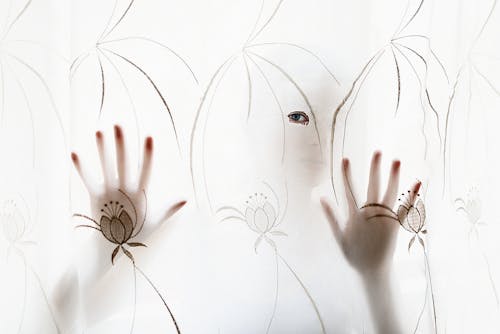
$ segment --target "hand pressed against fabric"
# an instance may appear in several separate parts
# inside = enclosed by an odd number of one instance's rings
[[[103,178],[102,185],[91,179],[85,165],[76,153],[71,154],[72,161],[88,192],[91,206],[91,214],[77,213],[73,216],[81,221],[79,227],[87,229],[94,234],[84,242],[79,250],[83,256],[77,267],[72,261],[59,279],[52,299],[55,306],[55,315],[64,332],[81,332],[80,327],[85,328],[82,323],[81,311],[93,322],[103,316],[95,304],[87,303],[93,289],[116,261],[120,254],[125,254],[131,261],[135,270],[145,277],[143,271],[136,266],[132,248],[145,246],[149,236],[158,231],[161,223],[169,218],[185,205],[187,201],[179,201],[169,206],[165,213],[158,222],[152,222],[148,215],[147,189],[151,172],[153,159],[153,140],[150,136],[144,140],[142,165],[137,174],[138,178],[135,184],[129,181],[128,174],[130,166],[135,166],[127,161],[125,139],[121,127],[114,126],[114,135],[116,150],[116,165],[111,162],[109,151],[105,153],[105,138],[102,132],[96,132],[96,140]],[[175,320],[169,310],[171,316],[178,330]],[[151,281],[145,279],[152,285]]]
[[[400,169],[400,161],[396,160],[392,162],[388,184],[384,197],[380,196],[380,172],[381,152],[375,152],[372,159],[367,192],[367,198],[363,205],[359,208],[352,186],[352,179],[349,160],[344,158],[342,166],[343,177],[346,200],[348,205],[348,218],[344,228],[340,228],[338,220],[326,198],[320,199],[324,212],[330,224],[333,234],[347,261],[361,276],[372,314],[378,333],[401,333],[401,327],[398,320],[397,309],[394,304],[393,291],[391,283],[391,266],[399,228],[399,217],[392,209],[395,203],[398,192]],[[421,183],[417,181],[412,188],[413,193],[418,193]],[[413,201],[418,196],[413,196]],[[409,205],[413,205],[412,201]]]
[[[395,203],[398,192],[400,169],[400,161],[396,160],[392,163],[387,189],[383,197],[380,196],[380,172],[381,152],[375,152],[372,158],[366,202],[359,208],[352,188],[350,164],[349,159],[344,159],[342,167],[345,193],[349,215],[343,231],[339,226],[338,220],[325,197],[320,200],[336,240],[350,265],[361,273],[377,272],[388,268],[392,259],[399,227],[398,217],[392,209]],[[418,192],[420,181],[413,186],[413,190]]]
[[[132,165],[127,162],[125,140],[121,127],[114,126],[114,135],[116,150],[116,170],[110,162],[109,155],[105,151],[104,136],[102,132],[96,132],[96,140],[103,176],[103,183],[100,187],[96,186],[96,182],[90,180],[80,159],[76,152],[71,155],[73,163],[88,191],[91,203],[92,215],[76,214],[74,215],[87,221],[78,226],[91,228],[101,232],[101,240],[106,240],[113,244],[114,249],[110,257],[103,256],[108,264],[113,263],[120,250],[133,261],[133,257],[129,247],[145,246],[144,241],[162,225],[158,223],[146,224],[148,208],[147,195],[147,189],[151,172],[153,157],[153,137],[147,137],[144,142],[142,167],[138,172],[138,181],[133,185],[129,182],[128,169]],[[162,221],[167,219],[185,205],[186,201],[181,201],[172,205],[166,212]]]

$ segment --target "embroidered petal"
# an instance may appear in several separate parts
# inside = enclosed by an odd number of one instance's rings
[[[418,199],[417,204],[416,202],[415,207],[418,211],[420,215],[421,223],[420,221],[420,226],[419,230],[425,225],[426,215],[426,211],[424,203],[421,199]]]
[[[411,228],[408,223],[407,216],[408,218],[408,208],[402,205],[399,205],[397,213],[398,219],[400,223],[403,228],[410,232],[414,232]]]
[[[249,207],[248,206],[245,212],[245,219],[247,223],[247,226],[253,231],[258,233],[259,232],[255,225],[254,220],[255,213],[253,209]]]
[[[407,221],[409,226],[413,232],[418,233],[422,227],[421,224],[422,221],[421,216],[419,212],[415,207],[411,207],[409,211],[408,212]]]
[[[100,222],[101,231],[106,239],[108,239],[110,242],[115,243],[115,241],[113,238],[111,234],[111,220],[106,216],[102,216]]]
[[[269,218],[263,208],[258,208],[255,210],[254,221],[255,225],[259,232],[263,233],[268,231],[270,227],[270,222]]]
[[[120,244],[124,242],[125,240],[125,235],[126,231],[124,225],[119,218],[113,217],[111,221],[110,229],[111,231],[111,235],[115,241],[116,243]]]
[[[276,223],[277,217],[274,207],[268,202],[266,201],[264,204],[263,208],[268,218],[270,224],[269,228],[270,228],[274,227]]]
[[[125,234],[123,242],[124,241],[129,240],[131,236],[134,229],[134,225],[131,218],[125,210],[123,210],[120,214],[119,219],[123,225],[125,229]]]
[[[17,221],[14,216],[8,216],[3,219],[3,228],[5,236],[9,241],[13,242],[17,240],[18,238],[22,236],[21,229]]]

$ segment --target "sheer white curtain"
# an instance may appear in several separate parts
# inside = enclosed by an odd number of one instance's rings
[[[384,171],[396,157],[401,160],[400,192],[404,194],[415,180],[422,181],[421,197],[426,212],[411,232],[401,226],[394,261],[397,303],[404,330],[409,333],[497,333],[500,329],[500,231],[495,200],[500,183],[499,119],[500,97],[500,58],[498,40],[500,13],[496,0],[472,1],[429,0],[331,1],[262,0],[158,1],[0,0],[0,146],[2,157],[0,180],[0,333],[53,333],[73,330],[56,315],[62,276],[73,269],[84,277],[96,250],[85,248],[87,238],[105,238],[97,231],[74,227],[83,223],[73,213],[91,215],[87,191],[71,164],[70,153],[76,150],[93,178],[100,178],[100,165],[95,143],[95,131],[102,130],[108,151],[113,152],[113,125],[123,126],[131,175],[141,160],[144,137],[154,137],[154,162],[148,194],[148,217],[160,217],[162,208],[176,199],[186,199],[189,203],[146,242],[148,247],[130,247],[136,264],[122,256],[82,299],[83,310],[77,324],[87,333],[159,333],[361,333],[374,331],[365,297],[355,272],[347,264],[333,238],[318,201],[325,194],[344,212],[341,157],[351,158],[356,196],[364,198],[371,153],[382,150]],[[301,111],[310,119],[307,125],[290,123],[288,114]],[[111,259],[112,248],[101,257]]]

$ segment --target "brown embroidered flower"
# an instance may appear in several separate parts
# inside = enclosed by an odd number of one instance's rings
[[[423,239],[420,237],[419,233],[426,234],[428,230],[425,230],[426,212],[423,200],[421,199],[419,194],[416,192],[408,190],[407,194],[402,193],[398,201],[400,204],[397,211],[398,221],[403,228],[408,231],[415,234],[408,244],[408,251],[416,239],[418,239],[419,243],[425,248]]]
[[[135,242],[130,242],[130,240],[138,235],[141,231],[146,218],[146,212],[142,220],[143,221],[138,221],[137,212],[135,206],[129,196],[121,190],[119,191],[126,199],[134,213],[134,217],[132,218],[124,205],[118,201],[110,201],[104,204],[100,211],[102,215],[99,222],[87,216],[79,214],[74,215],[92,221],[97,226],[85,225],[78,225],[78,227],[89,227],[100,231],[107,240],[117,245],[112,253],[111,260],[114,265],[114,260],[120,249],[134,262],[134,259],[130,251],[125,248],[124,245],[135,247],[141,246],[146,247],[143,243]]]

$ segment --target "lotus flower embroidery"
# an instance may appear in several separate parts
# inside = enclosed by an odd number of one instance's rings
[[[281,212],[279,199],[276,193],[268,184],[264,182],[274,197],[274,201],[277,205],[272,205],[272,200],[262,193],[255,193],[249,196],[245,203],[245,207],[243,211],[233,206],[225,206],[218,209],[217,212],[227,211],[233,213],[233,215],[229,215],[221,219],[221,221],[232,220],[240,221],[245,223],[249,229],[258,235],[253,247],[256,253],[259,246],[263,240],[271,246],[276,251],[277,247],[272,237],[277,236],[287,236],[286,233],[277,229],[283,220],[286,209],[287,201],[284,208]]]
[[[118,201],[110,201],[104,204],[100,211],[102,215],[99,222],[87,216],[79,214],[75,214],[75,216],[81,217],[93,222],[96,226],[86,225],[78,225],[78,227],[87,227],[95,229],[101,232],[106,239],[112,243],[117,245],[113,251],[111,256],[111,260],[114,265],[114,260],[120,249],[133,262],[135,262],[133,256],[130,251],[125,248],[124,244],[131,247],[146,246],[145,244],[137,242],[130,242],[130,240],[138,235],[141,231],[146,218],[146,212],[141,222],[138,220],[137,211],[132,201],[128,195],[121,190],[118,191],[125,197],[131,208],[134,213],[134,217],[133,219],[127,211],[123,204]]]
[[[2,226],[3,234],[9,244],[9,251],[11,247],[15,247],[22,244],[27,245],[32,245],[36,242],[26,239],[26,238],[31,229],[30,219],[18,206],[15,200],[9,199],[4,201],[0,211],[0,222]]]
[[[471,233],[475,234],[476,238],[479,238],[478,227],[488,225],[483,221],[481,220],[482,212],[482,205],[477,189],[473,187],[468,192],[465,200],[461,198],[457,198],[454,203],[458,205],[456,209],[457,212],[461,211],[464,213],[467,220],[471,226],[469,233],[469,238]]]
[[[414,234],[408,245],[408,249],[409,251],[416,238],[419,242],[425,250],[424,242],[419,233],[426,234],[428,230],[425,230],[426,212],[423,200],[421,199],[419,194],[408,190],[406,194],[402,193],[398,201],[400,204],[397,211],[398,220],[401,226],[406,230]]]
[[[281,222],[278,218],[276,211],[272,204],[268,200],[268,198],[261,193],[256,193],[250,196],[246,202],[245,219],[247,226],[258,235],[254,245],[254,248],[256,252],[258,247],[263,240],[267,242],[271,247],[276,248],[276,243],[270,238],[273,236],[287,236],[287,234],[281,231],[275,229]]]

